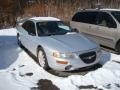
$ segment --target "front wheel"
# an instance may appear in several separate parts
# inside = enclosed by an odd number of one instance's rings
[[[37,55],[37,59],[39,64],[43,69],[48,70],[49,68],[47,61],[46,55],[43,49],[42,48],[38,48]]]

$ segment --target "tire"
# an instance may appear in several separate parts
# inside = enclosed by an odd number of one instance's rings
[[[120,54],[120,42],[118,42],[116,48],[117,55],[118,54]]]
[[[38,48],[37,53],[37,57],[38,63],[44,70],[48,70],[49,68],[46,55],[43,49],[44,48]]]
[[[20,40],[20,36],[21,35],[17,34],[17,43],[21,48],[22,45]]]

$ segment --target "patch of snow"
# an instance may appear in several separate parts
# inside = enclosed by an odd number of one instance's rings
[[[77,90],[76,86],[72,85],[72,84],[69,80],[65,78],[61,78],[50,74],[44,70],[33,61],[32,58],[30,58],[23,50],[19,55],[19,56],[15,63],[10,66],[7,71],[10,73],[11,73],[11,75],[15,81],[16,80],[19,84],[26,86],[30,88],[35,87],[37,87],[36,84],[38,81],[38,80],[42,79],[46,79],[51,80],[54,85],[59,86],[57,87],[61,89],[59,90]],[[31,76],[24,76],[26,73],[30,73],[31,72],[34,74]],[[19,67],[23,65],[24,65],[24,67]],[[13,71],[13,67],[15,70],[16,71]],[[21,58],[22,56],[22,60]],[[22,74],[23,76],[21,76]],[[64,81],[64,85],[63,83]]]
[[[5,72],[1,71],[0,72],[0,90],[30,90],[28,87],[18,84],[15,83],[12,78],[10,73]]]
[[[99,63],[103,65],[107,62],[111,60],[111,53],[104,51],[102,51],[101,59]]]
[[[0,36],[16,36],[16,28],[12,28],[8,29],[1,29],[0,32]]]
[[[11,44],[16,43],[16,37],[15,39],[16,35],[16,31],[17,32],[15,28],[10,28],[12,29],[4,29],[0,30],[0,47],[5,45],[9,46]]]

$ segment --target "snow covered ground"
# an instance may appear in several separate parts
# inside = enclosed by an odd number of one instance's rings
[[[103,51],[102,54],[100,63],[103,64],[103,67],[91,72],[90,72],[84,76],[78,75],[72,75],[66,78],[54,76],[55,75],[50,74],[44,70],[40,67],[36,63],[28,54],[17,45],[16,38],[16,29],[12,28],[10,29],[8,29],[0,30],[0,90],[120,90],[120,56],[118,55],[117,55]]]

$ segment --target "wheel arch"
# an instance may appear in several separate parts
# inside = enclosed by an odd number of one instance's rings
[[[19,33],[16,34],[19,35]]]
[[[44,48],[40,45],[38,45],[36,49],[36,57],[38,53],[38,51],[39,48]]]
[[[118,39],[115,45],[115,50],[117,50],[117,46],[120,42],[120,39]]]
[[[18,34],[17,32],[17,37],[20,36],[19,32]]]
[[[36,55],[38,58],[38,51],[40,47],[43,51],[46,59],[47,64],[47,68],[44,70],[48,70],[50,68],[48,62],[48,61],[45,50],[44,49],[41,45],[38,45],[36,51]]]

